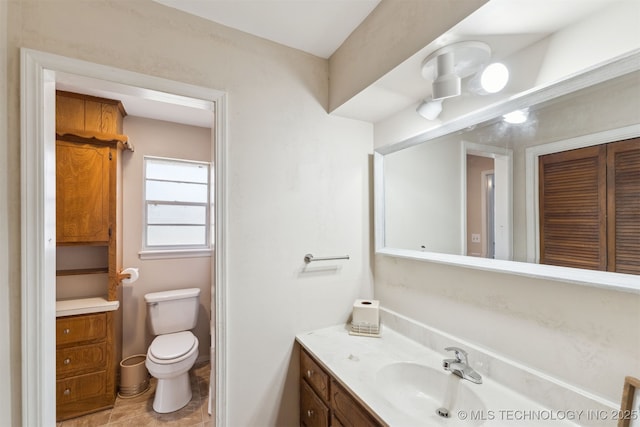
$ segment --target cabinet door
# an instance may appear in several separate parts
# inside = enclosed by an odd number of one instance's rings
[[[375,420],[363,406],[352,398],[350,394],[345,391],[333,378],[331,381],[331,408],[341,424],[346,427],[375,427],[383,425]]]
[[[329,427],[329,410],[327,407],[306,382],[305,380],[301,379],[300,382],[300,425],[307,427]]]
[[[56,187],[57,243],[107,243],[109,239],[109,188],[110,148],[107,146],[57,141],[56,150]]]
[[[607,195],[608,243],[608,270],[623,273],[640,275],[640,138],[633,139],[609,144],[607,148],[607,179],[608,191]]]

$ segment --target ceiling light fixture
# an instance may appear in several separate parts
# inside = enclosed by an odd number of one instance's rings
[[[417,107],[416,111],[423,117],[429,120],[434,120],[438,117],[442,110],[442,98],[437,100],[425,100]]]
[[[478,41],[464,41],[448,45],[434,51],[423,61],[421,69],[422,77],[432,82],[432,95],[431,100],[425,100],[415,109],[420,115],[430,120],[436,119],[442,110],[442,100],[461,95],[461,79],[474,75],[467,83],[468,90],[478,94],[485,94],[496,93],[505,88],[509,78],[509,71],[503,63],[494,63],[487,65],[491,57],[491,49],[488,44]]]
[[[483,69],[480,75],[480,85],[485,92],[491,94],[499,92],[504,89],[509,79],[509,71],[505,65],[501,63],[492,63]]]
[[[489,61],[491,54],[490,46],[485,43],[477,41],[463,41],[446,46],[439,49],[430,54],[423,62],[422,67],[422,77],[432,81],[432,96],[434,100],[443,99],[460,95],[461,93],[461,80],[475,73]]]

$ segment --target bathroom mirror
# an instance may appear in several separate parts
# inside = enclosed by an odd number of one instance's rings
[[[375,155],[376,253],[567,280],[575,282],[616,286],[626,290],[639,290],[637,276],[540,264],[540,247],[538,167],[540,156],[639,137],[640,133],[640,52],[635,51],[555,83],[533,89],[441,125],[411,139],[377,149]],[[522,123],[509,123],[504,116],[515,111],[521,114]],[[547,200],[547,211],[552,208]]]

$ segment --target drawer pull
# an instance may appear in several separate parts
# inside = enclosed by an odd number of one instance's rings
[[[67,389],[64,390],[63,395],[67,396],[70,395],[71,391],[68,387]]]
[[[314,413],[314,411],[310,409],[307,411],[307,415],[309,418],[313,417]]]
[[[307,370],[306,374],[307,378],[311,378],[313,375],[313,371],[311,370]]]
[[[68,334],[70,333],[70,329],[69,328],[65,328],[63,331],[63,334]]]
[[[71,361],[70,358],[66,358],[63,362],[64,365],[66,365],[70,364]]]

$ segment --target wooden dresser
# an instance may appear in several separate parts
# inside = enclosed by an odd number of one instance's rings
[[[102,295],[82,295],[78,297],[105,296],[108,301],[119,301],[119,291],[121,263],[121,173],[120,158],[123,148],[128,148],[128,139],[122,133],[124,109],[119,101],[66,92],[57,91],[56,102],[56,235],[58,248],[74,246],[81,251],[88,247],[103,246],[100,266],[57,270],[57,276],[86,276],[99,274],[99,281],[104,280],[104,287],[99,291]],[[58,421],[113,407],[116,395],[119,361],[121,357],[121,312],[117,310],[56,317],[56,405]]]
[[[301,347],[300,352],[300,425],[307,427],[376,427],[387,426],[381,420],[325,370],[321,366],[305,349]]]

